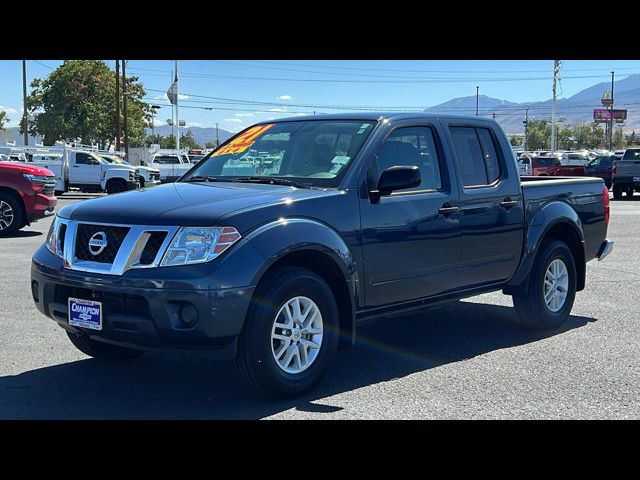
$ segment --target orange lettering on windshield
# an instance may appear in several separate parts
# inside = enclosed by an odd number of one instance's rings
[[[260,125],[252,127],[232,140],[231,142],[217,150],[212,156],[216,156],[230,154],[242,153],[255,143],[255,139],[269,129],[275,125],[273,124],[267,124],[265,125]]]

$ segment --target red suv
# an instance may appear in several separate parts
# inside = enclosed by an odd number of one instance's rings
[[[48,169],[15,162],[0,162],[0,236],[9,235],[37,220],[53,214],[57,201],[54,195],[56,180],[54,174]]]

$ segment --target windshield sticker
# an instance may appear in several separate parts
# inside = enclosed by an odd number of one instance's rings
[[[222,147],[212,154],[212,156],[218,156],[222,155],[242,153],[254,144],[256,138],[275,125],[273,124],[269,124],[265,125],[260,125],[252,127],[226,145]]]
[[[361,125],[361,126],[357,132],[358,136],[359,135],[363,133],[367,130],[370,125],[369,123],[365,123]]]

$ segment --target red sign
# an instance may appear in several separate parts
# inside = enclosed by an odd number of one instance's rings
[[[594,109],[594,113],[593,117],[595,121],[602,121],[606,122],[611,120],[611,111],[613,114],[613,120],[618,121],[623,121],[627,119],[627,110],[619,109],[607,110],[609,109]]]

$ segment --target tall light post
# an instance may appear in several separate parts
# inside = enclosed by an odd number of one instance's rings
[[[529,119],[528,114],[529,108],[525,109],[525,119],[523,123],[524,123],[525,129],[524,146],[524,150],[527,151],[528,135],[528,121]]]
[[[613,120],[614,98],[614,83],[615,73],[613,70],[611,73],[611,95],[610,116],[609,139],[609,151],[613,151]]]
[[[561,63],[558,59],[554,61],[553,79],[552,94],[553,92],[552,103],[552,115],[551,119],[552,125],[550,153],[552,157],[555,151],[556,129],[556,123],[555,119],[556,113],[556,86],[558,78]]]
[[[476,111],[475,115],[478,116],[479,114],[479,86],[476,86]]]
[[[27,93],[26,70],[26,60],[22,60],[23,87],[23,135],[24,145],[28,147],[28,130],[27,107]]]

